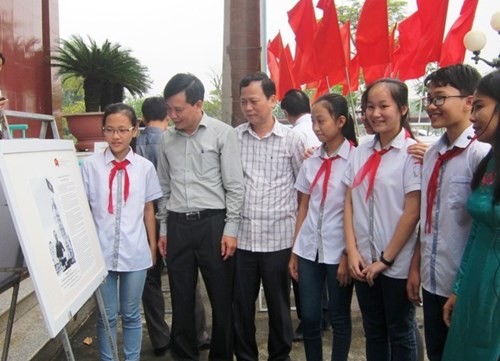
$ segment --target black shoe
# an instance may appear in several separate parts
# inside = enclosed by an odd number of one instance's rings
[[[207,339],[198,345],[198,349],[201,350],[206,350],[210,349],[211,344],[211,340],[212,339],[208,338]]]
[[[154,348],[153,353],[154,351],[155,356],[160,357],[160,356],[164,356],[168,350],[170,346],[170,344],[166,344],[168,345],[158,348]]]

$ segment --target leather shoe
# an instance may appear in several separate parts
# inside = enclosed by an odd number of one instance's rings
[[[170,344],[166,344],[168,345],[158,348],[154,348],[153,353],[154,351],[155,356],[160,357],[165,355],[170,346]]]
[[[211,344],[211,340],[212,339],[208,338],[207,339],[198,345],[198,349],[201,350],[206,350],[210,349]]]

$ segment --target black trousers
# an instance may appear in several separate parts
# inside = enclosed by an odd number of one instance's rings
[[[423,303],[424,326],[427,356],[430,361],[441,361],[442,355],[448,332],[448,328],[443,320],[443,307],[448,298],[431,293],[422,288]]]
[[[238,249],[236,253],[235,292],[233,309],[235,321],[235,353],[238,360],[243,361],[258,361],[258,349],[255,337],[256,332],[255,321],[255,305],[262,281],[268,312],[269,321],[268,352],[270,361],[281,361],[290,360],[289,355],[291,349],[293,332],[290,309],[290,278],[288,270],[288,264],[291,253],[291,248],[274,252],[253,252]]]
[[[142,295],[143,309],[149,337],[152,345],[154,349],[166,347],[170,344],[170,329],[165,320],[165,308],[164,295],[162,289],[162,275],[164,267],[161,257],[158,251],[157,258],[157,262],[147,273],[144,290]],[[197,341],[199,346],[210,342],[206,325],[206,316],[200,289],[200,284],[198,281],[195,297],[195,317],[197,337]]]
[[[156,349],[168,346],[170,342],[170,330],[168,325],[165,320],[165,307],[164,296],[162,290],[162,279],[163,263],[161,257],[158,252],[157,257],[157,262],[147,273],[145,284],[142,297],[144,314],[150,340],[154,349]]]
[[[234,262],[233,258],[223,261],[221,254],[221,242],[225,221],[225,215],[222,211],[218,213],[207,215],[200,219],[190,220],[169,216],[167,224],[167,266],[171,293],[173,316],[171,335],[171,354],[175,360],[198,360],[199,356],[195,320],[195,293],[199,269],[200,270],[206,286],[212,309],[212,330],[209,360],[232,360],[233,349],[232,312],[231,314],[234,268]]]

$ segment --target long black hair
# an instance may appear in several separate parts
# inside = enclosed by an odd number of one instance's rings
[[[493,203],[500,203],[500,127],[497,122],[497,127],[495,131],[495,143],[492,149],[480,163],[477,168],[471,183],[472,189],[476,189],[481,183],[481,181],[486,171],[488,162],[493,156],[495,176],[493,186]],[[479,82],[476,90],[476,94],[483,95],[493,99],[496,103],[493,116],[496,115],[500,122],[500,70],[496,70],[483,77]]]

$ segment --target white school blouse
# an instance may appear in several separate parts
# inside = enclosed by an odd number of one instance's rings
[[[131,162],[127,167],[130,182],[129,195],[127,201],[123,200],[124,178],[124,171],[117,172],[112,185],[114,214],[109,214],[108,209],[109,186],[108,182],[110,172],[113,167],[112,161],[116,159],[108,148],[103,152],[96,153],[84,160],[82,167],[83,182],[86,191],[107,269],[113,271],[125,272],[143,270],[152,266],[152,259],[144,222],[144,209],[145,203],[160,198],[162,193],[156,171],[151,162],[130,150],[126,157]]]
[[[383,155],[376,174],[372,194],[369,199],[365,200],[368,184],[368,177],[364,178],[363,182],[352,190],[353,216],[354,231],[359,252],[368,265],[379,259],[381,252],[385,250],[391,239],[404,209],[405,195],[411,192],[421,190],[421,165],[407,151],[407,147],[416,143],[412,138],[406,138],[404,128],[388,146],[394,148]],[[373,153],[373,149],[380,150],[380,144],[377,136],[371,141],[366,142],[357,147],[354,151],[343,181],[347,186],[351,187],[355,176],[368,159]],[[395,259],[393,265],[383,272],[386,276],[399,279],[406,279],[416,240],[417,231],[416,228]]]
[[[303,162],[295,186],[298,191],[310,195],[308,212],[301,227],[292,251],[299,256],[311,261],[315,261],[318,255],[318,263],[333,264],[339,264],[345,247],[343,224],[343,220],[346,186],[342,181],[343,176],[348,166],[349,155],[354,147],[346,139],[341,145],[337,152],[338,158],[333,160],[331,173],[328,184],[326,200],[323,208],[321,206],[324,173],[318,180],[311,193],[310,188],[323,162],[322,157],[326,157],[323,147],[316,149],[311,157]]]
[[[467,136],[471,137],[475,134],[471,125],[449,147],[445,134],[426,151],[424,158],[422,172],[421,217],[420,221],[421,257],[421,277],[422,287],[429,292],[444,297],[450,297],[457,270],[460,264],[467,239],[470,231],[471,219],[466,208],[466,203],[471,191],[471,180],[479,162],[487,155],[491,145],[477,141],[470,142]],[[439,154],[443,154],[454,146],[465,149],[460,154],[441,165],[432,215],[432,226],[430,234],[425,232],[425,227],[427,216],[427,191],[429,181]]]

